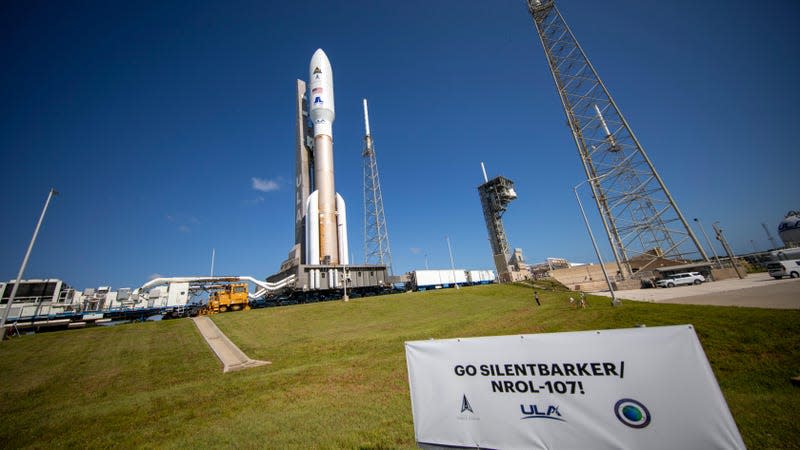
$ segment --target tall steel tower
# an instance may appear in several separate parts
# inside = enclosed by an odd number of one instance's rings
[[[364,192],[364,247],[365,255],[364,264],[375,264],[386,265],[390,275],[392,275],[392,264],[388,233],[382,198],[377,162],[369,125],[367,100],[363,99],[365,130],[365,147],[362,153],[363,158]]]
[[[660,258],[678,262],[686,262],[696,258],[709,259],[629,125],[552,0],[527,0],[552,75],[577,147],[616,262],[623,277],[628,278],[636,271],[649,271],[658,267]]]

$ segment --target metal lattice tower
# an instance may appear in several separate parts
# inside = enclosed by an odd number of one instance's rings
[[[772,247],[771,250],[773,250],[779,248],[779,245],[778,245],[776,240],[775,239],[769,231],[766,224],[762,222],[761,224],[763,228]]]
[[[365,128],[365,147],[362,153],[363,158],[364,194],[364,248],[365,254],[364,263],[386,265],[390,275],[392,275],[392,264],[388,233],[382,198],[377,162],[369,125],[367,100],[363,99]]]
[[[623,277],[628,278],[635,271],[648,271],[655,268],[659,257],[678,262],[690,261],[699,257],[708,260],[704,250],[680,211],[649,158],[583,50],[577,41],[552,0],[527,0],[552,75],[577,147],[616,262]]]

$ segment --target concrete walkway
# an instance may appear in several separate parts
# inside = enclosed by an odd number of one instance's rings
[[[708,282],[701,285],[680,286],[673,288],[657,288],[616,291],[617,297],[623,299],[659,303],[755,307],[781,309],[800,309],[800,279],[790,279],[776,280],[765,273],[749,274],[743,281],[737,278],[713,282]],[[604,292],[594,292],[591,294],[609,296],[608,290]]]
[[[216,355],[223,364],[223,373],[241,370],[252,367],[255,367],[267,364],[272,364],[268,361],[261,361],[251,359],[243,352],[223,333],[219,329],[209,317],[205,316],[199,316],[192,319],[200,332]]]

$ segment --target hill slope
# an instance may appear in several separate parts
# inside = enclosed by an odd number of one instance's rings
[[[540,291],[543,307],[535,307],[530,288],[497,285],[438,291],[256,310],[215,316],[213,321],[252,358],[272,361],[272,365],[223,375],[219,364],[189,319],[25,336],[0,344],[2,416],[0,438],[5,447],[100,446],[214,447],[227,446],[289,448],[410,448],[415,447],[403,343],[408,340],[586,330],[693,323],[748,447],[790,448],[800,442],[800,433],[789,412],[800,410],[800,395],[787,379],[800,373],[800,312],[737,308],[667,305],[627,302],[620,308],[611,308],[606,298],[589,297],[587,310],[573,310],[566,299],[575,293]]]

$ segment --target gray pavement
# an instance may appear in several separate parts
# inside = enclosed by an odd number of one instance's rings
[[[700,285],[681,286],[673,288],[657,288],[616,291],[617,297],[622,299],[660,303],[754,307],[781,309],[800,309],[800,279],[788,279],[776,280],[765,273],[749,274],[745,279],[731,279],[704,283]],[[596,295],[610,296],[609,292],[595,292]]]
[[[272,363],[268,361],[261,361],[251,359],[243,352],[223,333],[219,329],[209,317],[205,316],[199,316],[192,319],[200,332],[218,358],[223,364],[223,373],[240,370]]]

